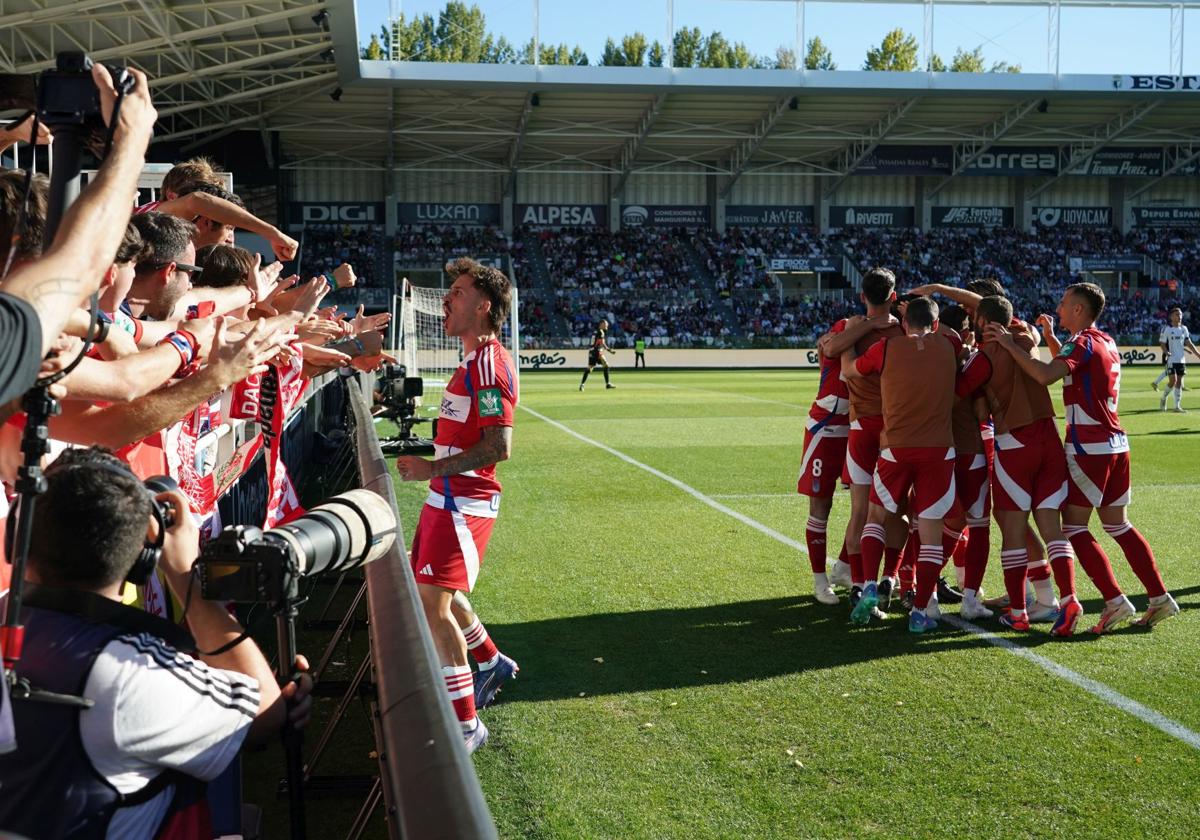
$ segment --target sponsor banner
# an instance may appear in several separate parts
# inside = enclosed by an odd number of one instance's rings
[[[1034,223],[1043,227],[1070,226],[1095,227],[1111,227],[1113,222],[1112,217],[1112,209],[1108,207],[1034,207],[1033,212]]]
[[[931,221],[933,227],[997,227],[1001,226],[1012,227],[1014,220],[1014,209],[1009,207],[933,206],[931,212]]]
[[[1139,255],[1114,255],[1112,256],[1068,256],[1067,260],[1068,270],[1072,273],[1078,273],[1082,271],[1141,271],[1145,268],[1144,258]]]
[[[909,145],[881,145],[868,154],[855,170],[855,174],[900,175],[925,175],[950,174],[953,169],[953,148],[949,146]]]
[[[748,205],[727,205],[725,213],[726,225],[747,226],[810,226],[815,224],[815,208],[811,205],[776,205],[770,206]]]
[[[1158,147],[1118,147],[1099,150],[1068,173],[1075,175],[1106,176],[1160,176],[1163,171],[1163,150]]]
[[[913,207],[883,206],[830,206],[829,211],[829,225],[834,228],[851,227],[915,227],[915,216]]]
[[[822,273],[833,273],[842,271],[842,259],[823,256],[776,256],[769,259],[769,272],[799,272]]]
[[[967,176],[1025,176],[1057,174],[1059,167],[1058,148],[1051,146],[1006,146],[991,148],[984,152],[960,173]]]
[[[621,227],[664,226],[709,226],[709,207],[705,205],[621,205]]]
[[[772,368],[819,369],[819,352],[814,348],[780,349],[667,349],[648,346],[645,352],[646,360],[650,368]],[[568,348],[521,351],[520,364],[522,370],[556,370],[581,369],[587,364],[587,348]],[[1124,365],[1157,365],[1161,359],[1160,348],[1149,346],[1120,346],[1118,350]],[[616,353],[605,355],[611,367],[633,369],[634,355],[631,348],[618,348]],[[1050,360],[1049,352],[1041,347],[1042,359]]]
[[[1200,207],[1139,207],[1134,209],[1135,224],[1140,227],[1184,227],[1193,228],[1200,227]]]
[[[603,204],[516,204],[514,208],[514,223],[518,225],[551,227],[572,226],[608,226],[608,206]]]
[[[1112,81],[1114,89],[1121,90],[1172,91],[1183,91],[1200,92],[1200,75],[1114,75]]]
[[[361,203],[339,202],[294,202],[289,205],[288,219],[290,223],[296,225],[323,224],[347,224],[352,225],[385,224],[385,207],[383,202],[365,202]]]
[[[403,225],[418,224],[449,225],[499,225],[501,221],[501,209],[499,204],[470,203],[403,203],[398,203],[398,222]]]

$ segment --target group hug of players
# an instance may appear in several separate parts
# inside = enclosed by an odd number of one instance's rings
[[[962,289],[930,284],[897,298],[893,272],[877,267],[863,277],[861,298],[866,314],[837,322],[820,340],[821,380],[807,422],[797,492],[810,497],[806,536],[817,601],[837,605],[833,584],[850,586],[851,621],[860,625],[884,616],[895,597],[909,609],[909,631],[920,634],[937,627],[939,590],[959,595],[941,582],[943,567],[953,560],[961,592],[960,616],[969,620],[991,619],[999,608],[999,623],[1012,630],[1029,631],[1031,623],[1048,622],[1053,636],[1071,636],[1084,612],[1076,590],[1075,559],[1102,595],[1106,605],[1090,632],[1103,634],[1136,617],[1136,609],[1116,582],[1109,559],[1088,528],[1094,509],[1105,532],[1115,540],[1150,598],[1138,624],[1150,627],[1180,611],[1164,585],[1149,544],[1126,517],[1130,496],[1130,448],[1117,414],[1121,361],[1114,340],[1094,326],[1106,303],[1101,288],[1086,282],[1067,287],[1057,308],[1058,322],[1072,337],[1059,345],[1051,316],[1038,316],[1035,327],[1017,319],[999,283],[978,279]],[[851,512],[840,557],[826,573],[826,529],[838,480],[850,487]],[[999,528],[1005,594],[985,603],[981,588],[989,556],[992,508]],[[1066,413],[1065,436],[1059,434],[1049,387],[1061,379]],[[955,302],[941,311],[931,294],[947,297]],[[1037,349],[1044,339],[1053,357],[1042,362]]]

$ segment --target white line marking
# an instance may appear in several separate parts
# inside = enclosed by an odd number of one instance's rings
[[[752,499],[775,498],[791,498],[796,497],[800,494],[794,493],[761,493],[739,494],[712,494],[710,498],[719,499]]]
[[[1195,749],[1200,750],[1200,734],[1096,680],[1089,678],[972,623],[952,615],[943,615],[943,620],[959,628],[978,635],[989,643],[1036,665],[1048,673],[1073,684],[1108,704],[1133,716],[1166,734],[1181,741]],[[629,464],[645,471],[681,490],[707,506],[727,515],[787,546],[807,554],[805,545],[747,516],[724,505],[680,480],[604,444],[583,435],[527,406],[518,404],[528,413],[581,441],[600,449]]]

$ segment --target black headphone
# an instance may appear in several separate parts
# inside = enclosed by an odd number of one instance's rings
[[[173,506],[159,501],[156,496],[160,492],[178,490],[178,484],[168,476],[156,476],[142,482],[126,464],[114,459],[98,459],[87,462],[64,465],[57,460],[46,469],[45,475],[49,476],[52,472],[71,469],[98,468],[135,481],[146,493],[150,502],[152,516],[158,525],[157,533],[154,539],[146,539],[125,579],[130,584],[145,585],[161,559],[166,530],[174,523]],[[16,515],[18,506],[14,504],[10,509],[5,535],[5,552],[8,557],[12,557],[16,526]]]

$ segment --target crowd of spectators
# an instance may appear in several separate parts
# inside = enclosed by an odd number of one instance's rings
[[[471,226],[410,225],[398,228],[393,243],[395,265],[406,267],[432,267],[439,268],[455,258],[466,256],[477,258],[503,255],[510,251],[510,241],[500,228]]]
[[[341,263],[349,263],[358,267],[359,285],[387,287],[392,283],[392,271],[390,259],[390,245],[381,227],[374,225],[357,226],[325,224],[305,226],[301,239],[300,270],[309,275],[329,273]]]

